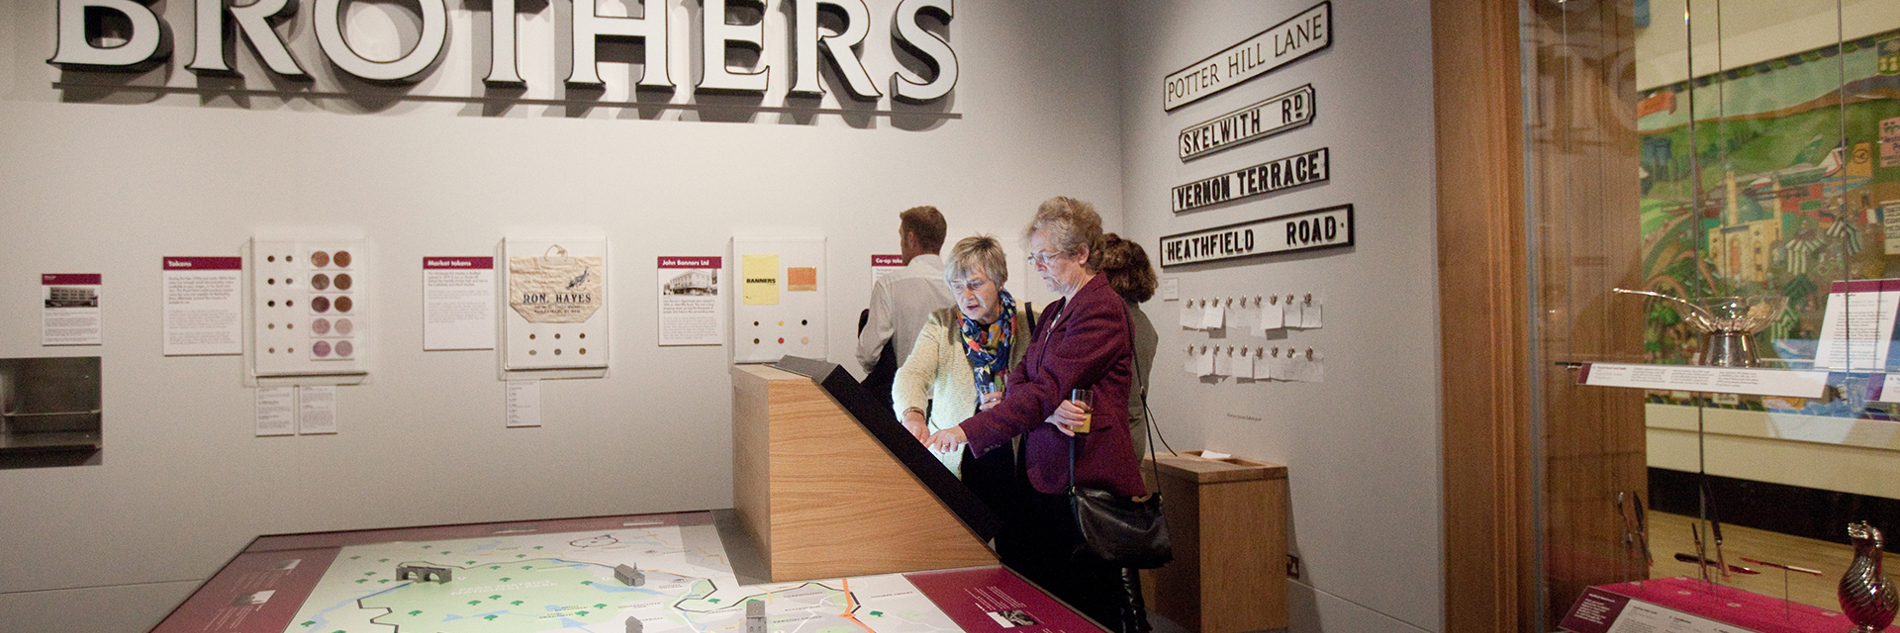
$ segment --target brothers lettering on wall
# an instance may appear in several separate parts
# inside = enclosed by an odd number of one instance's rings
[[[418,0],[390,5],[407,7],[419,24],[413,45],[394,59],[373,59],[352,46],[347,29],[350,0],[259,0],[241,5],[232,0],[197,0],[191,5],[190,42],[173,42],[171,26],[151,2],[136,0],[57,0],[57,48],[48,63],[68,70],[145,72],[172,59],[174,46],[191,57],[182,67],[201,75],[239,75],[233,57],[248,50],[262,68],[279,77],[309,80],[311,64],[325,61],[349,76],[374,82],[413,83],[429,77],[447,54],[481,55],[473,46],[451,41],[453,11],[471,15],[472,28],[488,27],[488,60],[471,60],[487,86],[524,88],[523,63],[559,67],[553,56],[564,52],[570,62],[564,85],[600,89],[610,82],[601,72],[599,50],[602,43],[639,42],[643,62],[628,80],[642,90],[674,90],[691,78],[676,77],[669,63],[670,41],[698,42],[696,91],[766,95],[778,81],[788,96],[819,97],[829,92],[820,77],[820,64],[829,64],[843,90],[856,100],[894,99],[919,104],[949,96],[958,79],[959,63],[948,38],[929,30],[933,23],[948,24],[954,14],[954,0],[899,0],[889,19],[892,56],[900,49],[935,75],[914,78],[903,72],[890,72],[887,89],[874,78],[863,59],[873,19],[865,0],[580,0],[550,2]],[[523,57],[519,35],[521,16],[549,15],[566,37],[551,38],[563,51],[546,51],[546,57]],[[766,14],[775,10],[786,16],[787,38],[768,38]],[[293,41],[314,35],[321,60],[293,54]],[[689,3],[700,7],[697,20],[679,20],[670,9]],[[735,24],[728,7],[752,8],[754,21]],[[756,52],[756,64],[738,65],[734,50]],[[773,40],[788,42],[787,51],[768,51]],[[612,16],[623,7],[634,17]],[[783,64],[771,59],[782,53]]]

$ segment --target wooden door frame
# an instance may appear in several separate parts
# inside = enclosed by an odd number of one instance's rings
[[[1480,633],[1525,631],[1537,621],[1536,551],[1532,519],[1530,322],[1521,93],[1519,8],[1516,0],[1432,0],[1438,244],[1444,548],[1444,631]]]

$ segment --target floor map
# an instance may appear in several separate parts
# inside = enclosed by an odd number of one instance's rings
[[[962,630],[902,575],[759,585],[739,585],[713,526],[652,525],[591,532],[506,534],[454,540],[399,542],[344,546],[284,633],[526,633],[544,631],[622,632],[635,630],[628,620],[637,619],[640,633],[746,631],[746,602],[764,602],[767,631],[807,633],[930,633]],[[449,571],[449,582],[396,577],[397,566],[435,567]],[[631,586],[616,576],[620,564],[636,569],[643,577]]]

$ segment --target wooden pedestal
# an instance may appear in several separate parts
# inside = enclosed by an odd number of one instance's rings
[[[808,378],[762,365],[735,365],[731,371],[733,387],[734,507],[739,518],[755,541],[773,582],[956,568],[997,564],[993,552],[828,394]]]
[[[1161,491],[1174,551],[1174,561],[1161,569],[1143,572],[1145,595],[1151,609],[1188,629],[1202,633],[1226,633],[1284,628],[1288,625],[1285,566],[1287,482],[1287,467],[1237,458],[1209,460],[1195,452],[1158,454]],[[1143,475],[1152,478],[1154,471],[1144,457]]]

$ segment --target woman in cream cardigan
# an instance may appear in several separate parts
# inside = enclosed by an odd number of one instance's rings
[[[933,432],[952,427],[1001,400],[1006,373],[1021,359],[1029,346],[1033,319],[1027,306],[1019,306],[1003,286],[1008,277],[1007,257],[998,241],[991,236],[975,236],[958,241],[945,261],[944,278],[958,305],[933,312],[919,334],[913,349],[896,374],[893,389],[894,409],[907,430],[921,442]],[[1015,474],[1013,450],[992,451],[980,459],[971,457],[968,448],[936,454],[941,461],[993,507],[1008,504],[1006,498]]]

